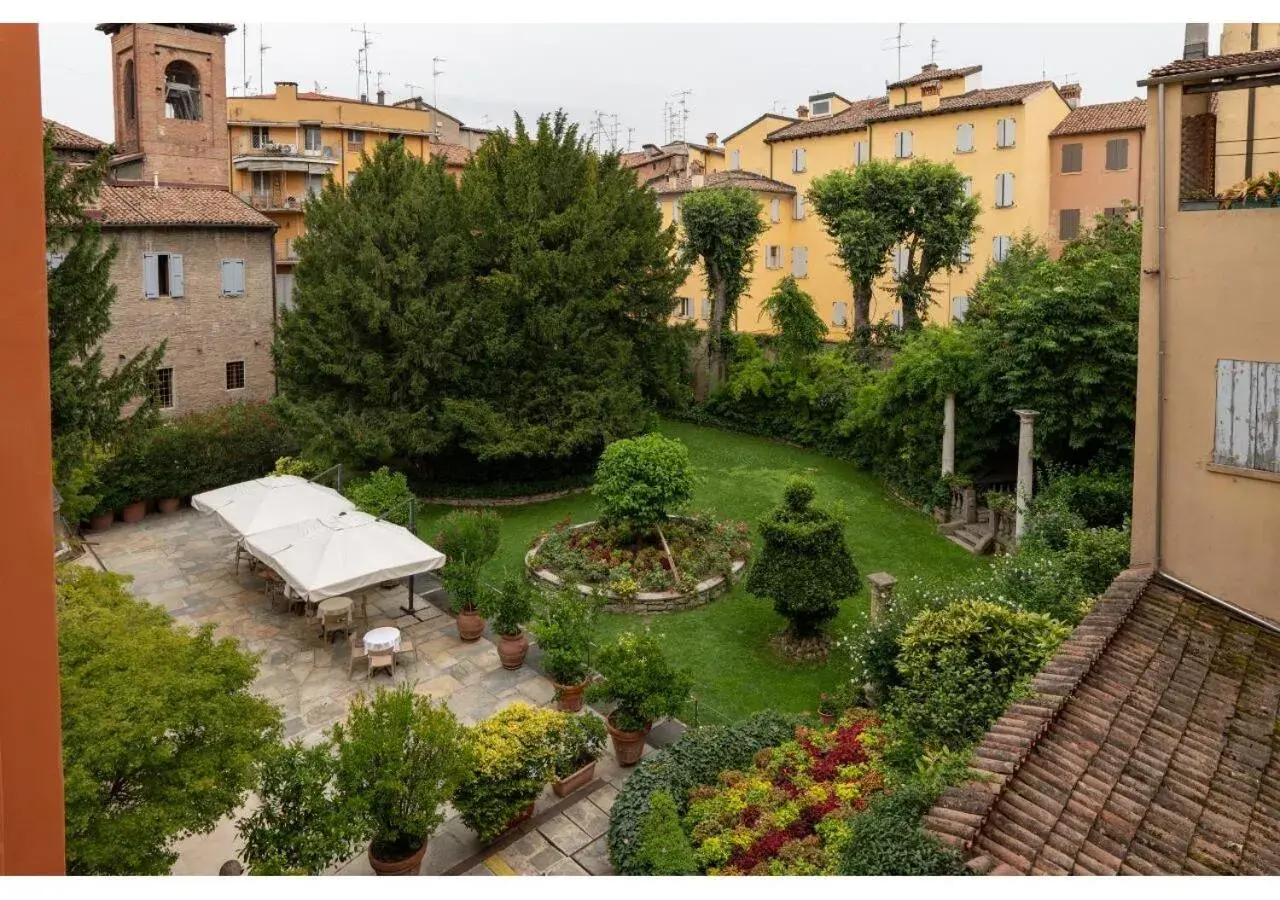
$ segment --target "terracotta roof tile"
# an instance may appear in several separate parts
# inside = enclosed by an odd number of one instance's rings
[[[984,804],[980,794],[949,788],[926,817],[925,826],[972,853],[974,871],[1101,874],[1276,874],[1280,863],[1280,635],[1139,569],[1123,573],[1047,665],[1062,675],[1035,678],[1032,697],[1012,705],[981,745],[971,767],[1004,776]],[[991,757],[992,737],[1019,734],[1010,724],[1013,710],[1042,697],[1061,710],[1041,736],[1027,737],[1020,749],[1001,739],[1002,758],[1011,751],[1021,760],[1010,774],[1006,760]]]
[[[853,102],[850,107],[830,116],[804,119],[782,127],[768,134],[765,140],[771,142],[860,130],[865,128],[869,113],[887,105],[887,100],[883,97],[876,97]]]
[[[886,88],[891,89],[920,84],[930,81],[964,77],[981,72],[983,67],[979,65],[950,69],[944,69],[934,68],[895,82],[888,84]]]
[[[1047,81],[970,91],[963,94],[941,98],[937,108],[925,112],[919,102],[875,110],[867,115],[867,121],[874,122],[944,114],[968,110],[1020,104],[1029,97],[1043,90],[1054,90],[1054,83]]]
[[[796,187],[760,174],[745,170],[730,170],[709,173],[703,176],[703,187],[726,186],[739,186],[759,191],[792,194],[796,193]],[[683,193],[694,190],[693,177],[687,174],[676,177],[673,182],[669,176],[664,174],[650,179],[646,185],[660,195]]]
[[[1147,104],[1145,100],[1137,99],[1128,101],[1081,106],[1071,111],[1065,119],[1049,133],[1051,137],[1069,135],[1141,129],[1145,128],[1147,115]]]
[[[54,149],[96,152],[106,147],[107,143],[56,121],[47,118],[43,119],[45,128],[52,127],[53,131],[53,143]]]
[[[472,153],[468,148],[455,144],[441,142],[430,144],[430,155],[443,158],[447,166],[464,166],[471,159]]]
[[[104,227],[163,226],[199,226],[261,228],[274,228],[274,222],[228,191],[209,188],[104,184],[100,190],[95,215]]]
[[[1244,65],[1259,63],[1275,63],[1280,66],[1280,47],[1250,52],[1215,56],[1196,59],[1180,59],[1160,68],[1150,71],[1149,78],[1154,79],[1186,74],[1203,73],[1207,74]]]

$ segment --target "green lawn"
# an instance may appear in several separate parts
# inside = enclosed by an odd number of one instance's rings
[[[902,579],[914,575],[943,576],[962,572],[982,563],[938,535],[932,519],[889,498],[875,479],[846,463],[808,451],[739,434],[665,420],[661,431],[684,442],[689,448],[698,480],[693,505],[727,519],[746,521],[754,527],[760,516],[778,502],[785,479],[799,472],[813,476],[821,502],[842,502],[850,521],[845,532],[861,575],[884,570]],[[605,614],[600,628],[602,637],[647,625],[660,634],[671,659],[693,671],[701,721],[730,721],[766,707],[792,712],[814,709],[819,692],[829,689],[844,675],[845,665],[835,658],[823,666],[789,664],[775,657],[767,643],[785,624],[768,603],[752,596],[739,584],[730,594],[694,611],[648,616]],[[527,549],[539,533],[567,515],[580,523],[594,518],[597,510],[589,493],[541,504],[498,511],[503,515],[502,548],[492,566],[495,579],[504,567],[517,570]],[[842,631],[866,603],[865,590],[846,604],[833,628]],[[420,531],[429,541],[435,521],[448,510],[429,506],[422,517]]]

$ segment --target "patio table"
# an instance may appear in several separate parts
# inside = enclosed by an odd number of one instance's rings
[[[326,614],[333,614],[350,613],[354,604],[350,597],[342,596],[336,596],[320,601],[317,605],[317,615],[322,617]]]
[[[400,629],[393,627],[388,626],[373,629],[365,633],[363,640],[366,650],[371,653],[376,652],[399,651],[401,635]]]

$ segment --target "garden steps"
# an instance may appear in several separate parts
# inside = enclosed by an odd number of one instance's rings
[[[955,527],[955,523],[950,523],[952,530],[944,534],[948,540],[975,555],[985,555],[991,552],[995,537],[994,532],[983,522],[965,524]]]

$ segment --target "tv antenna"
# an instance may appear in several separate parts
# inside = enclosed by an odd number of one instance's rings
[[[781,99],[773,99],[771,106],[771,112],[781,114],[785,114],[785,108]]]
[[[263,29],[260,24],[259,31],[259,57],[260,69],[259,78],[260,88],[265,90],[264,65],[265,55],[267,50],[271,49],[270,46],[265,44],[263,34]]]
[[[937,60],[937,53],[940,42],[935,36],[930,41],[930,64],[936,64]]]
[[[410,99],[419,98],[422,96],[417,92],[424,86],[409,82],[405,82],[404,86],[408,92]]]
[[[890,38],[886,40],[893,42],[882,48],[882,50],[897,50],[897,76],[900,81],[902,75],[902,50],[913,45],[904,41],[904,32],[903,34],[904,23],[897,23],[897,29],[896,38]]]
[[[384,76],[391,74],[391,73],[381,70],[376,71],[376,86],[378,91],[382,92],[382,80]]]
[[[369,32],[366,24],[362,24],[360,28],[351,28],[350,31],[362,35],[361,47],[357,54],[358,70],[358,91],[360,86],[360,80],[363,79],[363,95],[366,100],[370,92],[369,78],[368,51],[373,42],[369,37],[377,32]]]
[[[315,92],[318,94],[324,94],[327,90],[327,85],[322,86],[318,80],[314,80],[313,83]]]
[[[250,80],[247,69],[248,32],[247,23],[242,23],[241,31],[242,35],[242,78],[241,91],[244,96],[249,96]]]
[[[1074,72],[1069,72],[1064,74],[1064,84],[1071,84],[1078,73]]]

